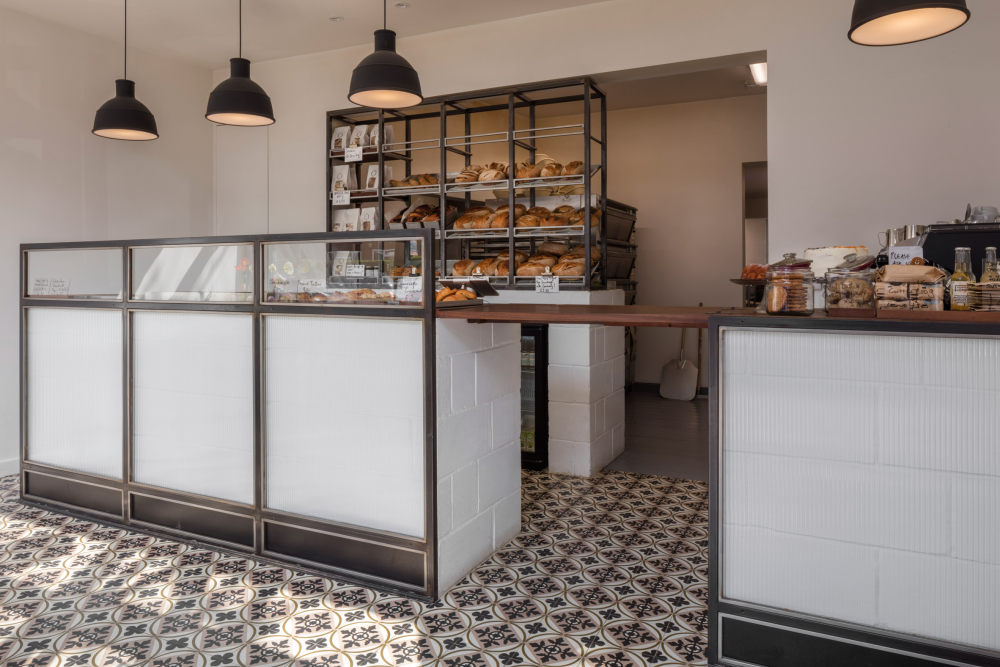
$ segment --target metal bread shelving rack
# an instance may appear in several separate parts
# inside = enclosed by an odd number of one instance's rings
[[[412,209],[415,201],[434,202],[440,211],[435,233],[435,267],[442,277],[448,276],[455,260],[486,258],[504,251],[512,258],[518,250],[533,256],[540,242],[561,241],[584,253],[584,266],[591,267],[587,276],[560,278],[560,289],[602,289],[610,286],[634,290],[632,271],[635,262],[634,227],[636,210],[607,198],[607,97],[590,78],[573,78],[519,86],[490,89],[426,99],[420,106],[400,110],[348,109],[327,112],[327,230],[335,231],[336,210],[358,206],[375,207],[375,229],[390,228],[389,220],[397,211]],[[584,210],[581,224],[556,227],[518,227],[512,215],[505,227],[493,229],[454,229],[451,224],[463,211],[486,202],[521,203],[530,208],[538,202],[552,202],[549,196]],[[343,148],[332,146],[336,127],[377,126],[378,145],[363,146],[361,160],[354,163],[357,188],[350,192],[350,204],[334,204],[334,167],[347,164]],[[544,153],[557,161],[583,161],[582,173],[547,177],[517,178],[515,165],[536,162]],[[490,181],[454,182],[454,176],[472,164],[507,163],[509,177]],[[513,267],[506,276],[490,276],[490,282],[499,289],[534,289],[535,278],[517,275]],[[404,181],[418,174],[434,174],[438,182],[423,184],[392,184],[390,179]],[[364,187],[370,166],[377,165],[378,187]],[[594,211],[600,212],[597,224],[588,224]],[[405,223],[407,228],[428,226],[425,222]]]

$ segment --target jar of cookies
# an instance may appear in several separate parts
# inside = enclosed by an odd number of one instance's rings
[[[875,306],[874,289],[874,269],[866,268],[859,270],[842,267],[838,267],[829,270],[826,274],[826,290],[825,294],[827,310],[854,309],[874,310]]]
[[[813,289],[814,275],[810,269],[811,261],[799,258],[792,254],[786,254],[783,260],[769,266],[764,298],[767,313],[777,315],[812,315],[814,308],[814,298]]]

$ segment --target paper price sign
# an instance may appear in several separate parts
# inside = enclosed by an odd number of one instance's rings
[[[403,292],[419,292],[422,288],[422,278],[418,276],[413,277],[405,277],[399,280],[397,287]]]
[[[339,191],[333,191],[331,199],[332,205],[349,205],[351,200],[350,197],[350,191],[344,190]]]
[[[535,282],[535,291],[539,293],[554,293],[559,292],[559,276],[553,275],[541,275],[536,277]]]
[[[924,257],[922,246],[894,246],[887,249],[887,253],[890,264],[910,264],[912,259],[917,257],[922,258]]]
[[[362,278],[365,277],[365,266],[362,264],[347,264],[344,275],[347,277],[358,277]]]
[[[344,162],[359,162],[362,160],[363,152],[363,148],[359,146],[352,146],[345,149],[344,156]]]

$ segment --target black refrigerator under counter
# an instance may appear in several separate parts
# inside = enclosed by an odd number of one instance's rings
[[[521,434],[522,468],[540,471],[548,466],[548,325],[524,324],[522,328],[521,347]]]

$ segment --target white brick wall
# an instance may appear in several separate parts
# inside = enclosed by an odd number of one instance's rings
[[[722,376],[723,502],[722,586],[725,597],[983,648],[1000,650],[1000,440],[1000,340],[766,330],[729,330],[724,335]]]
[[[520,324],[472,324],[459,320],[437,320],[438,462],[438,535],[439,591],[445,590],[520,531]]]

